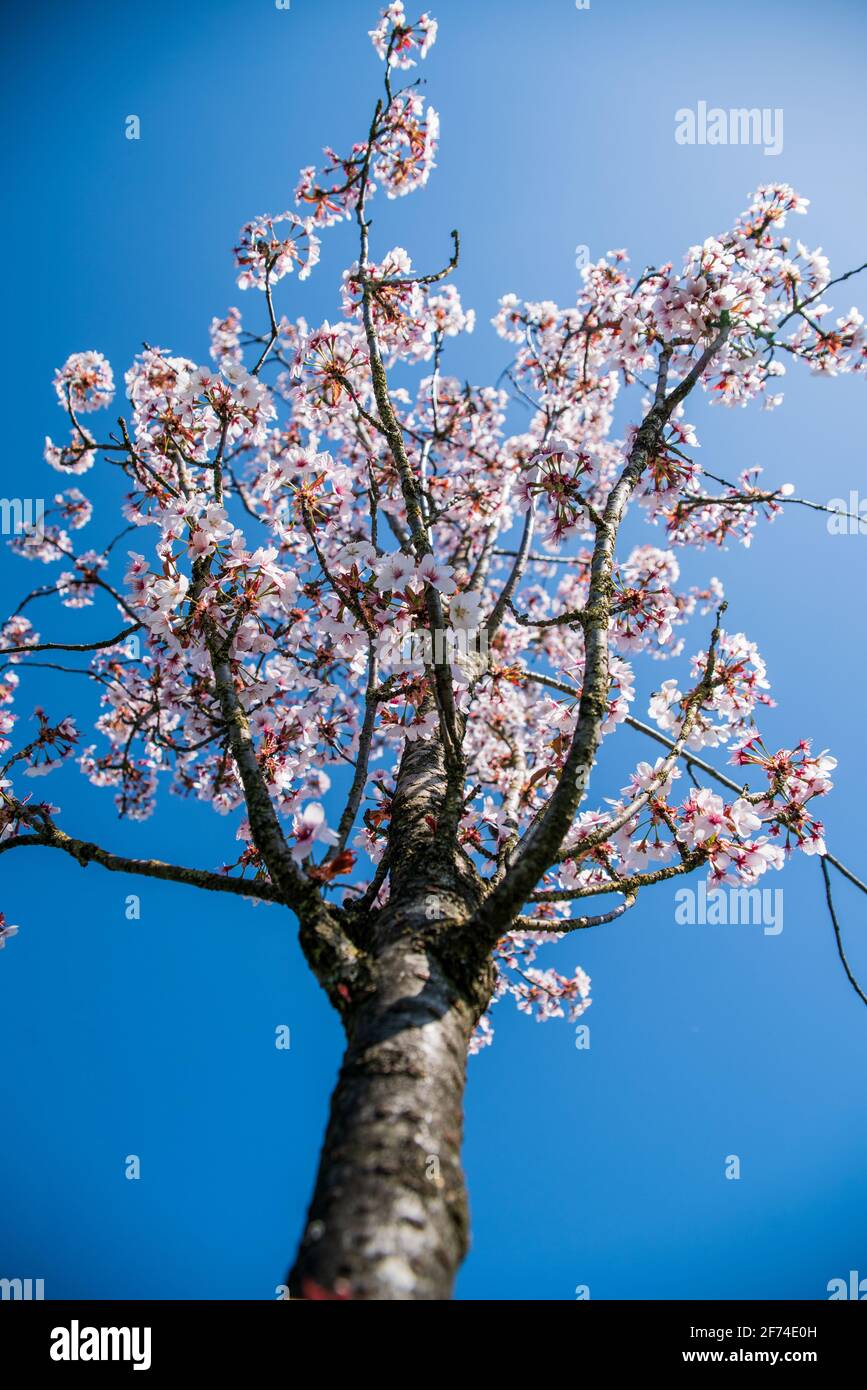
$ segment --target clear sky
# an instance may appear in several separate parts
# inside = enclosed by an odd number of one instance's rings
[[[466,1156],[475,1237],[457,1289],[462,1298],[569,1299],[585,1284],[594,1298],[824,1298],[828,1279],[867,1269],[866,1015],[837,962],[817,861],[800,859],[772,882],[784,889],[784,931],[675,924],[673,889],[663,886],[622,922],[548,948],[546,959],[568,973],[579,962],[593,977],[590,1050],[579,1051],[567,1022],[536,1026],[505,1002],[495,1009],[496,1043],[470,1063]],[[285,914],[160,883],[122,879],[39,850],[0,858],[0,907],[22,930],[0,957],[0,1277],[44,1277],[47,1297],[271,1298],[289,1263],[308,1200],[341,1042],[339,1024],[306,969]],[[451,370],[490,383],[506,363],[506,348],[488,325],[502,292],[569,303],[576,293],[575,246],[628,247],[636,264],[658,263],[730,224],[759,182],[785,180],[813,201],[791,231],[828,254],[835,274],[867,260],[863,75],[867,12],[859,0],[730,0],[725,6],[676,0],[594,0],[586,12],[567,0],[432,2],[441,33],[423,72],[443,125],[438,167],[423,193],[374,208],[373,253],[403,244],[423,268],[444,263],[453,225],[464,237],[458,285],[480,326],[452,352]],[[143,340],[205,361],[209,319],[233,305],[262,312],[261,299],[235,288],[230,251],[242,221],[289,207],[299,168],[364,134],[381,71],[367,37],[378,8],[350,0],[202,0],[7,6],[0,104],[8,135],[3,157],[7,387],[0,492],[49,497],[64,483],[41,462],[43,436],[65,434],[50,379],[70,351],[98,348],[121,375]],[[830,537],[822,516],[793,507],[749,549],[689,558],[690,582],[716,574],[726,583],[729,626],[759,643],[779,705],[763,721],[773,747],[810,737],[840,758],[835,792],[822,806],[832,850],[865,875],[864,589],[867,536]],[[794,372],[779,412],[695,409],[706,466],[728,476],[753,463],[822,503],[864,486],[865,382],[816,380]],[[171,800],[144,826],[117,822],[112,801],[68,768],[49,783],[66,829],[116,851],[215,866],[232,856],[234,827],[199,805]],[[783,108],[784,150],[677,145],[673,113],[702,99],[711,106]],[[326,233],[321,264],[306,283],[281,282],[277,309],[315,321],[337,317],[339,272],[356,254],[349,227]],[[44,670],[28,675],[21,713],[37,704],[93,722],[89,684]],[[113,608],[71,614],[49,602],[39,615],[43,636],[105,637]],[[867,978],[867,901],[841,882],[836,890],[852,964]],[[81,483],[98,508],[88,535],[104,543],[117,529],[117,479],[96,468]],[[624,768],[649,751],[628,729],[594,775],[594,798],[617,793]],[[4,609],[46,577],[2,549]],[[834,306],[867,305],[865,281],[833,291]],[[638,715],[663,673],[656,662],[640,677]],[[125,920],[126,894],[141,895],[141,921]],[[274,1049],[276,1025],[290,1025],[291,1050]],[[128,1154],[141,1157],[141,1180],[124,1178]],[[141,140],[124,138],[127,115],[140,116]],[[740,1156],[740,1181],[723,1177],[729,1154]]]

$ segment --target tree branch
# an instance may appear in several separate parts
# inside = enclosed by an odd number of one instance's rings
[[[0,843],[0,855],[11,850],[30,846],[56,848],[73,857],[83,867],[95,863],[112,872],[124,873],[176,882],[206,890],[228,893],[266,902],[282,902],[280,890],[274,884],[264,881],[257,882],[234,878],[212,871],[174,865],[155,859],[137,859],[110,853],[94,843],[71,837],[55,826],[32,834],[14,836]]]
[[[826,899],[834,930],[838,954],[847,977],[856,993],[863,1003],[867,1006],[867,997],[858,983],[848,962],[843,945],[841,932],[834,905],[831,890],[830,877],[825,857],[821,857],[821,865],[825,886]]]

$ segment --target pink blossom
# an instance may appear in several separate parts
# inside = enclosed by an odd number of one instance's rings
[[[298,863],[310,857],[317,842],[332,846],[338,843],[338,836],[327,827],[325,820],[325,810],[319,802],[311,802],[293,819],[293,831],[295,838],[295,843],[292,849],[292,857]]]

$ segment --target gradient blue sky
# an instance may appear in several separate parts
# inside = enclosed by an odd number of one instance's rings
[[[546,955],[567,972],[579,961],[594,979],[590,1051],[577,1051],[569,1024],[536,1025],[501,1003],[495,1045],[470,1063],[466,1155],[475,1237],[458,1289],[464,1299],[570,1299],[586,1283],[593,1298],[823,1298],[829,1278],[867,1268],[865,1063],[867,1014],[843,978],[824,909],[818,862],[801,860],[784,871],[785,931],[674,925],[673,891],[663,887],[620,924],[568,940]],[[272,1298],[290,1259],[306,1207],[341,1042],[339,1024],[308,974],[284,915],[155,883],[127,881],[38,850],[0,859],[0,905],[22,931],[0,957],[0,1277],[44,1277],[48,1297]],[[374,252],[401,243],[424,268],[443,263],[452,225],[464,235],[459,285],[480,326],[452,352],[452,370],[493,381],[507,358],[488,321],[504,291],[569,303],[575,292],[574,246],[627,247],[640,265],[662,261],[730,223],[758,182],[785,179],[813,201],[791,231],[827,252],[836,272],[865,260],[867,221],[860,144],[866,9],[854,1],[693,4],[683,0],[594,0],[586,13],[567,0],[441,0],[439,40],[423,72],[444,126],[438,168],[422,195],[374,207]],[[40,461],[44,434],[64,434],[50,376],[72,350],[99,348],[120,376],[143,339],[204,361],[211,315],[263,305],[235,288],[230,251],[243,220],[289,206],[298,168],[364,133],[381,71],[366,36],[378,9],[352,0],[295,0],[287,13],[265,0],[69,4],[7,7],[3,71],[7,388],[1,492],[50,497],[63,482]],[[860,873],[867,872],[862,795],[865,782],[863,594],[867,537],[829,537],[820,516],[791,508],[751,549],[690,558],[689,580],[720,575],[730,597],[729,623],[760,643],[779,704],[763,724],[776,747],[809,735],[840,758],[836,790],[823,806],[831,847]],[[754,462],[822,502],[864,485],[864,381],[820,381],[793,373],[780,412],[695,409],[707,466],[729,475]],[[169,801],[142,827],[117,822],[111,800],[68,769],[49,783],[67,829],[119,851],[215,866],[231,855],[233,828],[198,805]],[[675,109],[697,103],[784,108],[785,150],[775,159],[754,148],[681,148],[673,139]],[[277,307],[314,321],[337,316],[339,271],[356,253],[349,228],[327,234],[321,265],[306,284],[282,282]],[[29,675],[20,705],[88,717],[90,686],[42,671]],[[842,883],[836,889],[852,962],[867,978],[867,903]],[[39,617],[43,635],[105,636],[113,611],[72,614],[48,603]],[[96,469],[82,483],[99,508],[88,534],[103,541],[116,531],[117,480]],[[595,798],[614,792],[627,765],[649,751],[626,730],[593,778]],[[5,607],[46,576],[3,550],[0,568]],[[866,283],[835,292],[838,310],[867,301]],[[141,894],[141,922],[125,921],[124,898]],[[665,674],[657,664],[640,678],[641,700]],[[740,1155],[742,1180],[723,1179],[724,1157]],[[124,1156],[141,1156],[142,1180],[124,1179]],[[274,1028],[291,1026],[291,1051],[274,1049]],[[141,141],[124,139],[124,118],[140,115]]]

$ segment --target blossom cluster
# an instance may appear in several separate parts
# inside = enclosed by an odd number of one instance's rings
[[[702,870],[715,881],[750,884],[794,850],[825,853],[813,800],[829,792],[834,760],[805,743],[770,753],[758,728],[771,688],[760,650],[742,631],[726,632],[682,662],[688,626],[724,601],[719,578],[688,587],[681,578],[683,548],[752,542],[760,520],[780,517],[793,490],[750,467],[724,483],[699,466],[694,403],[778,406],[781,377],[798,363],[824,375],[865,371],[867,348],[860,314],[833,308],[828,259],[785,233],[807,203],[784,183],[761,186],[729,229],[636,276],[623,249],[585,267],[572,304],[504,295],[493,321],[513,360],[494,383],[472,384],[451,368],[452,340],[473,331],[475,318],[448,277],[456,260],[424,275],[403,247],[371,251],[365,209],[379,188],[393,199],[424,185],[434,167],[440,121],[415,83],[395,92],[391,82],[432,49],[437,23],[426,13],[412,23],[397,2],[387,6],[369,37],[385,66],[384,91],[364,138],[302,170],[292,210],[247,221],[233,251],[240,289],[261,289],[259,322],[231,307],[212,318],[206,361],[147,344],[126,371],[124,418],[92,435],[78,417],[112,404],[113,370],[99,352],[74,353],[54,376],[58,400],[72,432],[66,445],[45,441],[45,461],[58,472],[81,476],[104,457],[125,481],[123,544],[78,540],[91,522],[91,503],[76,486],[56,495],[40,532],[14,538],[19,554],[57,568],[38,593],[69,609],[94,606],[121,635],[85,657],[101,703],[83,747],[73,724],[37,712],[38,732],[18,761],[33,776],[72,760],[94,785],[111,789],[120,815],[150,816],[162,789],[199,800],[230,820],[239,850],[230,872],[266,874],[249,825],[243,784],[227,742],[224,702],[236,701],[298,869],[342,902],[370,885],[385,852],[405,753],[436,755],[444,733],[443,689],[462,728],[466,786],[456,817],[461,848],[484,880],[497,875],[544,811],[569,756],[594,655],[586,637],[594,571],[617,480],[659,545],[633,538],[612,556],[602,634],[608,687],[591,692],[601,714],[591,794],[573,819],[562,852],[526,908],[540,929],[510,933],[499,947],[497,993],[536,1018],[579,1017],[589,1004],[589,979],[536,967],[536,952],[563,929],[577,901],[620,891],[635,876]],[[281,280],[313,272],[326,230],[358,215],[363,225],[329,320],[310,323],[276,305]],[[642,659],[672,663],[649,702],[648,716],[672,752],[636,766],[614,799],[604,796],[605,742],[633,715]],[[0,751],[13,749],[20,668],[40,639],[21,612],[0,630]],[[730,797],[684,782],[677,761],[721,749],[752,783]],[[696,387],[667,417],[635,478],[628,473],[652,402],[681,385]],[[359,816],[347,831],[335,789],[359,769]],[[18,833],[23,804],[4,792],[1,834]],[[381,373],[389,368],[388,411],[383,410]],[[388,881],[376,879],[376,903],[387,901]]]

